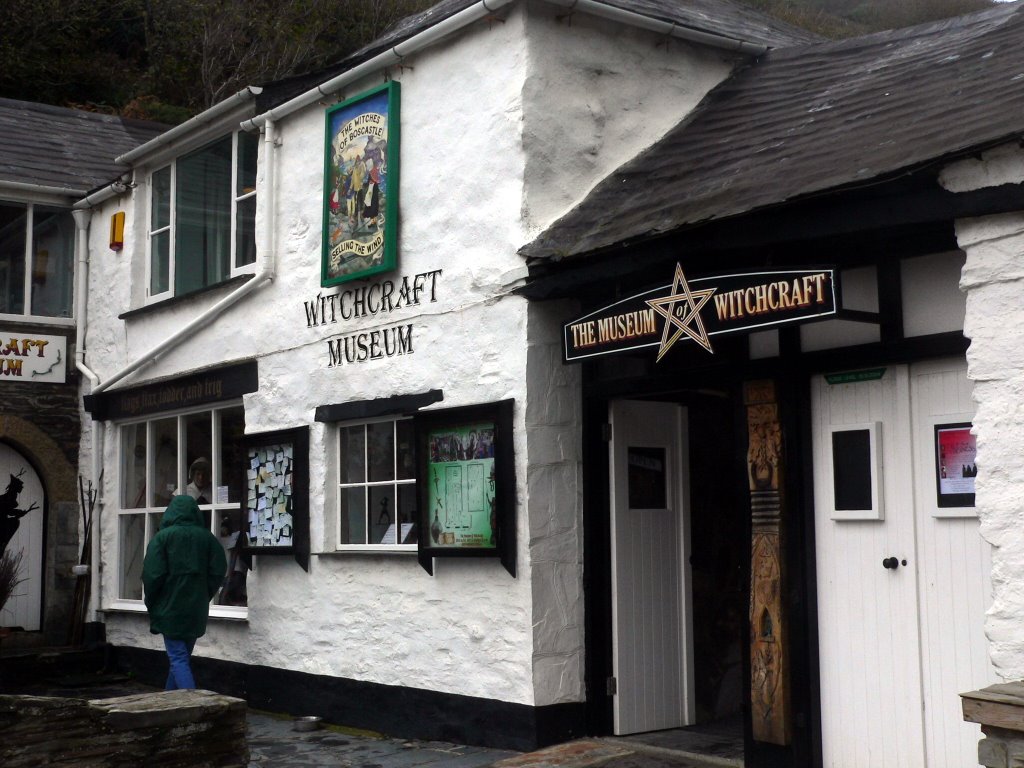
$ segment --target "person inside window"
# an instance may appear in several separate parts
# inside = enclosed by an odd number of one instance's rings
[[[189,466],[189,482],[186,488],[186,494],[196,500],[198,504],[209,504],[213,502],[211,485],[210,465],[206,457],[199,457]]]
[[[243,606],[247,604],[246,589],[247,564],[241,556],[240,537],[244,535],[239,531],[233,531],[230,519],[225,515],[221,519],[219,541],[224,549],[227,560],[227,569],[219,601],[220,605],[238,605]]]

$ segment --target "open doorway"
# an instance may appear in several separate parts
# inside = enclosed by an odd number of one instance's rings
[[[737,470],[737,452],[735,403],[729,396],[708,394],[690,406],[690,513],[692,605],[694,640],[695,724],[687,729],[695,738],[689,740],[694,750],[722,757],[743,758],[743,710],[749,688],[744,671],[746,616],[748,608],[749,526],[746,503],[748,493],[741,470]]]
[[[738,765],[743,759],[743,714],[747,693],[744,658],[750,540],[743,470],[737,462],[735,401],[728,393],[689,394],[681,402],[619,401],[611,404],[612,448],[611,463],[614,682],[614,732],[634,742],[734,760]]]

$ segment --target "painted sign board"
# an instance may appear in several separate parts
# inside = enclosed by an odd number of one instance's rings
[[[65,383],[66,379],[67,339],[63,336],[52,336],[13,331],[0,330],[0,381],[36,383]]]
[[[694,342],[713,354],[712,336],[725,334],[748,333],[787,323],[808,321],[836,314],[837,308],[834,270],[825,268],[722,274],[688,280],[678,263],[672,283],[635,295],[589,313],[563,325],[564,362],[575,362],[592,357],[658,347],[657,360],[661,360],[677,342]]]
[[[328,286],[395,269],[397,262],[397,237],[399,134],[399,82],[391,82],[345,101],[328,110],[326,116],[322,272],[321,285]]]

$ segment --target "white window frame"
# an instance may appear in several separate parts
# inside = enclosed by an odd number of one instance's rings
[[[177,173],[178,161],[182,158],[202,151],[222,140],[225,136],[220,136],[174,158],[168,162],[151,169],[147,177],[148,182],[146,264],[145,274],[146,288],[146,303],[155,303],[175,296],[175,263],[177,216]],[[242,131],[235,131],[231,134],[231,177],[230,246],[229,273],[225,280],[241,275],[255,273],[256,262],[240,266],[237,263],[237,228],[239,203],[257,196],[256,187],[251,192],[238,194],[239,174],[239,141]],[[169,231],[168,288],[160,293],[152,293],[153,262],[154,254],[153,243],[156,235]],[[153,230],[154,211],[153,177],[162,170],[169,170],[170,177],[168,225]],[[257,140],[257,155],[260,146]]]
[[[231,216],[232,243],[231,264],[231,276],[254,272],[256,260],[249,264],[243,265],[238,265],[237,239],[238,231],[237,220],[239,207],[239,203],[256,197],[256,186],[249,192],[239,192],[240,169],[239,164],[239,141],[244,132],[236,131],[233,135],[232,163],[233,201]],[[258,157],[259,143],[257,138],[256,145],[256,151]]]
[[[391,423],[394,429],[399,421],[412,421],[412,417],[392,416],[383,417],[339,422],[334,435],[337,456],[335,470],[337,496],[335,514],[335,550],[339,552],[382,553],[391,554],[414,553],[418,552],[418,544],[386,544],[376,543],[354,544],[341,541],[341,520],[344,492],[351,488],[365,488],[368,495],[370,488],[394,486],[396,490],[395,524],[398,525],[397,502],[397,487],[401,485],[416,487],[415,472],[412,478],[398,479],[398,446],[396,438],[393,445],[394,478],[390,480],[341,483],[343,457],[340,445],[342,429],[360,426],[365,428],[372,424]],[[369,441],[364,439],[364,466],[369,472]],[[423,534],[419,530],[421,520],[414,519],[418,537]]]
[[[165,511],[165,507],[146,506],[153,488],[155,479],[151,457],[155,455],[155,436],[150,424],[172,418],[176,419],[176,442],[178,475],[176,479],[179,489],[184,489],[188,482],[187,474],[185,436],[185,422],[188,417],[203,413],[211,415],[211,454],[208,458],[211,469],[211,487],[215,489],[220,480],[221,418],[212,419],[213,412],[242,409],[242,401],[238,400],[199,408],[150,414],[145,418],[120,421],[114,425],[117,431],[117,445],[116,522],[114,526],[114,597],[108,609],[135,612],[146,612],[143,599],[122,598],[123,556],[121,548],[121,520],[126,517],[145,515],[143,554],[156,532],[154,525],[155,516]],[[135,425],[146,425],[146,498],[142,507],[123,509],[121,494],[124,483],[122,458],[126,447],[123,442],[124,428]],[[199,504],[201,511],[211,510],[211,527],[217,524],[219,513],[225,511],[237,512],[240,520],[243,512],[241,501],[218,503]],[[210,603],[210,617],[248,618],[248,607],[221,605]]]
[[[25,271],[22,290],[25,312],[19,314],[13,313],[0,313],[0,321],[28,322],[58,326],[73,326],[75,322],[74,315],[74,289],[72,293],[72,299],[68,310],[69,314],[65,317],[48,316],[31,314],[32,304],[32,278],[34,267],[34,218],[36,205],[41,205],[48,208],[66,209],[70,213],[67,205],[29,200],[16,200],[3,198],[0,203],[12,206],[26,206],[25,257]],[[76,225],[72,248],[73,254],[77,247],[77,238],[82,236]],[[73,270],[76,265],[73,257],[72,262]]]

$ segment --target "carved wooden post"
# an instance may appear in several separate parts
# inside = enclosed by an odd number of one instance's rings
[[[780,493],[782,470],[782,435],[774,382],[766,380],[745,383],[744,388],[749,440],[747,456],[752,518],[752,548],[750,597],[752,730],[754,740],[782,745],[790,743],[789,678],[787,643],[787,623],[782,604],[784,577],[782,569],[782,501]]]

